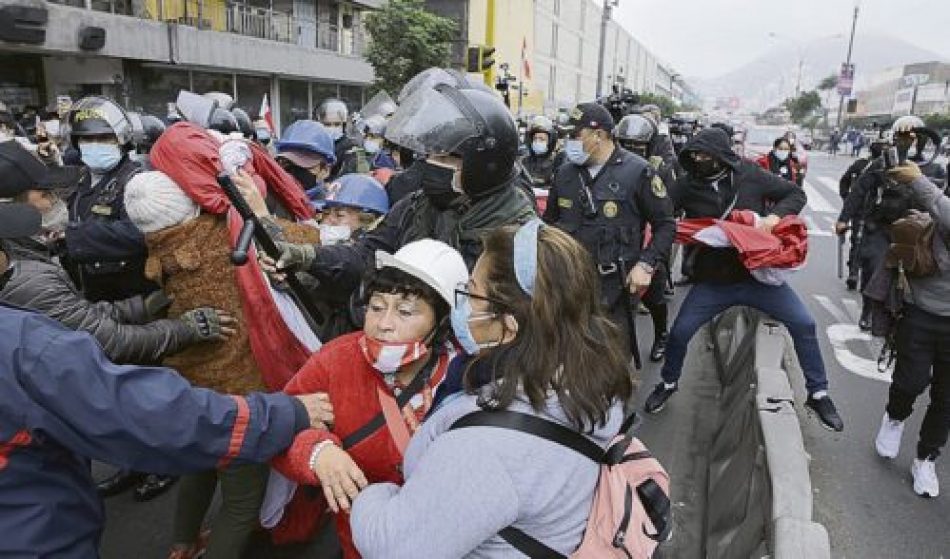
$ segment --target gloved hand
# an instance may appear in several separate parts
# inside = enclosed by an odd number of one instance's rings
[[[192,332],[192,338],[193,342],[223,341],[237,332],[231,327],[236,322],[231,316],[224,312],[213,308],[201,307],[183,313],[179,319],[187,325]]]
[[[157,290],[144,297],[144,305],[148,320],[150,321],[167,316],[168,309],[174,300],[168,297],[163,290]]]
[[[907,161],[888,170],[887,173],[888,177],[900,184],[910,184],[917,178],[922,176],[920,169],[914,162]]]
[[[293,244],[279,241],[275,242],[280,250],[280,257],[276,265],[278,271],[291,270],[305,270],[309,268],[316,258],[316,252],[313,245],[301,244]]]

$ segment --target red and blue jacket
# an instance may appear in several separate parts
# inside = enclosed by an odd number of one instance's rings
[[[235,464],[266,461],[289,446],[295,434],[309,426],[306,411],[298,401],[282,393],[235,397],[193,387],[173,370],[157,367],[119,366],[107,360],[95,339],[85,333],[68,330],[55,321],[32,312],[0,305],[0,557],[26,557],[96,558],[103,521],[102,505],[91,480],[89,458],[124,468],[166,474],[178,474]]]

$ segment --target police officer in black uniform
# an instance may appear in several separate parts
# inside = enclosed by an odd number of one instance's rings
[[[884,157],[873,160],[850,190],[836,224],[836,233],[842,235],[850,229],[850,223],[855,222],[854,234],[859,268],[860,290],[864,290],[874,273],[881,265],[891,241],[889,230],[890,225],[907,214],[911,209],[926,210],[914,207],[911,193],[886,176]],[[917,163],[924,163],[922,154],[925,138],[917,132],[925,129],[924,121],[914,116],[904,116],[895,121],[891,129],[891,137],[901,159],[908,159]],[[942,167],[932,163],[919,165],[921,172],[941,188],[945,185],[946,174]],[[870,330],[870,318],[871,306],[865,297],[858,327],[865,331]],[[916,153],[911,153],[912,148],[916,148]]]
[[[677,173],[675,166],[653,151],[658,145],[662,150],[664,144],[656,141],[658,134],[652,121],[643,114],[632,114],[623,117],[617,125],[614,135],[620,147],[647,160],[664,183],[667,189],[671,188],[676,181]],[[670,283],[669,264],[672,260],[671,254],[666,254],[658,266],[649,289],[643,298],[643,303],[652,318],[654,329],[654,343],[650,353],[650,360],[658,363],[665,355],[668,332],[668,302],[666,298],[669,292],[667,287]],[[667,142],[670,152],[672,154],[672,146]]]
[[[553,122],[545,116],[536,116],[530,121],[526,131],[524,142],[528,149],[528,154],[522,159],[522,163],[531,178],[533,188],[550,188],[554,176],[557,139]]]
[[[153,292],[159,287],[144,277],[144,269],[147,252],[144,235],[128,218],[124,205],[124,189],[129,180],[143,168],[129,156],[134,153],[133,126],[127,114],[117,103],[105,97],[89,96],[74,104],[68,116],[71,144],[79,151],[84,167],[78,187],[68,200],[69,220],[65,233],[66,252],[62,259],[64,265],[87,299],[94,301],[113,301]],[[97,485],[103,496],[113,495],[135,486],[135,498],[143,502],[159,495],[172,485],[174,477],[121,471]]]
[[[617,146],[612,136],[615,121],[604,107],[596,103],[583,103],[572,109],[568,126],[569,136],[564,149],[567,162],[557,170],[549,196],[544,219],[569,233],[588,249],[601,276],[602,300],[618,324],[627,331],[632,350],[636,351],[631,300],[650,288],[655,276],[664,277],[663,267],[670,252],[675,232],[672,207],[665,184],[646,160]],[[649,223],[652,230],[652,240],[644,247],[645,227]],[[663,289],[651,291],[660,296],[660,301],[643,301],[650,304],[662,302]]]
[[[839,194],[844,202],[847,199],[852,188],[866,171],[870,170],[875,161],[881,157],[886,143],[881,136],[873,138],[870,144],[870,156],[866,158],[858,158],[852,163],[839,180]],[[859,240],[856,230],[856,222],[852,221],[849,225],[851,230],[851,237],[848,258],[848,276],[846,280],[847,289],[851,291],[857,289],[860,265],[857,247]]]

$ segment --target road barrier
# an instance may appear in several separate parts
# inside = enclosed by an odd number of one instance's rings
[[[782,327],[762,314],[747,308],[736,308],[720,315],[711,326],[712,347],[722,388],[719,399],[719,426],[709,451],[705,545],[706,559],[726,559],[771,557],[775,559],[830,559],[829,537],[824,527],[812,520],[812,490],[806,453],[794,404],[794,395],[782,362],[787,342]]]

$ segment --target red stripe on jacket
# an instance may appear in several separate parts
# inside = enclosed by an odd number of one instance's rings
[[[20,430],[8,441],[0,443],[0,470],[4,470],[9,461],[10,454],[17,448],[26,446],[32,443],[32,438],[29,432],[25,430]]]
[[[246,400],[242,397],[236,396],[232,396],[237,405],[237,413],[235,418],[228,450],[225,456],[220,459],[217,466],[220,469],[227,467],[234,458],[238,456],[245,440],[250,417],[250,410]]]

